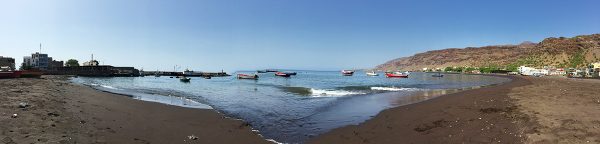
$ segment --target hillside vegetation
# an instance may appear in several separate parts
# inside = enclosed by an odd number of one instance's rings
[[[416,54],[412,56],[395,59],[387,62],[376,67],[376,69],[383,70],[421,70],[425,68],[433,69],[437,68],[456,67],[500,67],[508,69],[517,67],[522,65],[536,67],[551,66],[559,68],[581,68],[592,62],[596,62],[600,61],[600,34],[595,34],[591,35],[582,35],[570,38],[545,38],[542,42],[538,43],[525,42],[518,45],[507,45],[478,47],[458,48],[451,48],[440,50],[435,50]]]

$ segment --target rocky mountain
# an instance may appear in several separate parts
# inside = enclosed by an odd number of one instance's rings
[[[536,67],[548,66],[561,67],[585,67],[588,63],[600,61],[600,34],[595,34],[591,35],[582,35],[570,38],[547,38],[538,43],[528,42],[524,42],[518,45],[504,45],[477,47],[457,48],[451,48],[439,50],[435,50],[416,54],[412,56],[395,59],[387,62],[376,67],[376,69],[383,70],[421,70],[425,68],[466,67],[486,67],[490,66],[501,67],[517,66],[524,65]]]

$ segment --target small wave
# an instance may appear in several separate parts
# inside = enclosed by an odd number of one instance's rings
[[[386,91],[416,91],[420,89],[414,88],[406,88],[390,87],[371,87],[371,90]]]
[[[317,97],[335,96],[339,96],[354,95],[365,94],[367,93],[361,92],[350,91],[340,90],[332,90],[314,89],[310,89],[312,96]]]

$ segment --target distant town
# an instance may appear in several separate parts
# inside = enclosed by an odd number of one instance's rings
[[[36,52],[28,56],[23,56],[23,61],[18,69],[14,58],[10,57],[0,56],[0,71],[25,71],[31,74],[32,72],[39,73],[36,75],[69,75],[78,76],[101,77],[134,77],[150,75],[159,76],[185,76],[208,77],[231,76],[223,71],[219,72],[195,72],[187,69],[183,72],[171,71],[146,71],[148,72],[141,71],[133,67],[126,67],[107,65],[100,65],[100,62],[94,58],[93,54],[91,54],[91,59],[82,63],[75,59],[70,59],[66,61],[59,61],[54,59],[47,54]]]

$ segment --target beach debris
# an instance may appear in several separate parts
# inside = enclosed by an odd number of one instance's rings
[[[198,138],[198,137],[194,135],[186,136],[189,138],[187,139],[193,140],[197,140]]]
[[[19,108],[25,108],[30,106],[28,103],[24,102],[20,102],[19,104]]]
[[[54,117],[61,116],[59,114],[55,113],[51,113],[53,112],[49,113],[46,115],[51,116],[56,116]]]
[[[14,118],[17,118],[18,114],[14,114],[10,117]]]

